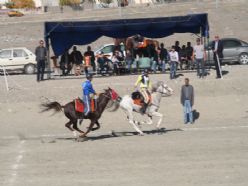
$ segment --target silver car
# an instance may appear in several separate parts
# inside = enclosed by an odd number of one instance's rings
[[[223,38],[221,40],[223,44],[223,49],[224,47],[223,53],[224,57],[222,63],[224,63],[233,64],[238,62],[238,63],[243,65],[248,64],[248,43],[238,39],[234,38]],[[210,64],[212,64],[214,63],[213,58],[213,53],[211,49],[212,43],[214,41],[211,41],[208,46],[207,49],[207,57],[209,60]]]

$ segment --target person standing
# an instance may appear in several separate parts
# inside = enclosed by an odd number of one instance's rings
[[[87,68],[90,66],[92,66],[94,73],[96,70],[95,57],[94,53],[91,49],[91,46],[89,46],[88,45],[87,50],[84,54],[84,58],[86,62],[88,59],[85,59],[88,57],[89,58],[89,62],[88,63],[90,64],[85,64],[85,71],[87,73],[88,73],[88,69],[86,69]]]
[[[133,62],[133,58],[130,50],[128,49],[126,52],[125,63],[126,61],[128,73],[131,73],[131,69]]]
[[[187,124],[188,122],[188,114],[189,116],[189,121],[192,125],[193,123],[193,116],[192,107],[194,104],[194,90],[193,86],[189,84],[189,79],[187,78],[185,78],[185,85],[182,86],[181,91],[181,104],[183,105],[184,115],[184,124]]]
[[[160,46],[160,50],[159,57],[160,59],[162,72],[165,73],[166,69],[166,64],[168,61],[168,53],[166,49],[164,47],[164,43],[161,43]]]
[[[83,59],[82,53],[79,51],[78,51],[76,46],[74,46],[73,49],[72,53],[69,55],[71,55],[71,59],[73,63],[74,67],[74,71],[76,76],[80,75],[81,73],[81,67]]]
[[[69,53],[69,50],[66,50],[61,57],[60,62],[60,68],[62,71],[62,75],[65,76],[69,74],[72,68],[71,59],[71,57]]]
[[[169,52],[170,62],[170,79],[175,79],[176,75],[177,63],[179,63],[179,56],[177,51],[175,51],[175,46],[172,46],[171,52]]]
[[[35,52],[37,64],[37,82],[43,81],[44,79],[45,62],[47,57],[47,52],[45,47],[44,46],[44,41],[42,40],[39,41],[39,45],[40,46],[36,47]]]
[[[187,54],[187,69],[192,69],[193,71],[194,67],[193,60],[192,59],[193,51],[193,47],[191,46],[191,42],[187,42],[186,52]]]
[[[200,38],[197,38],[196,40],[196,44],[193,49],[192,60],[196,62],[195,63],[197,67],[197,76],[200,78],[204,78],[205,74],[205,69],[206,53],[204,47],[201,43]]]
[[[217,77],[215,78],[222,78],[221,66],[222,60],[224,56],[223,55],[223,45],[218,35],[215,36],[215,40],[212,44],[213,58],[214,58],[216,73]]]
[[[94,91],[91,81],[92,83],[93,76],[91,74],[87,74],[86,78],[88,79],[82,84],[83,94],[84,110],[84,116],[88,116],[91,110],[90,103],[91,98],[90,100],[91,93],[92,94],[96,95],[95,89]]]

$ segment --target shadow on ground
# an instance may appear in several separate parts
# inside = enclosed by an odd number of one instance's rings
[[[66,138],[68,137],[62,138],[55,138],[55,140],[72,140],[80,142],[91,141],[101,140],[105,139],[121,137],[127,137],[139,135],[137,132],[127,132],[129,131],[122,132],[118,132],[112,131],[111,134],[106,134],[97,136],[93,136],[82,138]],[[156,134],[158,135],[162,135],[168,132],[182,131],[184,130],[178,129],[170,129],[160,128],[162,129],[147,131],[142,131],[147,135],[152,135]]]

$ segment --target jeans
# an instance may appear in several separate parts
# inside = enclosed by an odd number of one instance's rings
[[[185,124],[188,123],[188,119],[187,115],[189,115],[189,122],[193,123],[193,116],[192,109],[191,105],[190,100],[185,100],[184,103],[184,110],[183,108],[184,112],[184,122]]]
[[[175,61],[171,61],[170,64],[170,79],[174,79],[176,76],[176,70],[177,66],[176,68],[176,62]]]
[[[197,76],[202,77],[206,76],[205,75],[205,68],[204,59],[195,59],[196,64],[197,68]]]
[[[164,60],[161,61],[161,66],[162,72],[165,72],[166,70],[166,61]]]
[[[45,64],[45,60],[41,60],[37,61],[37,81],[39,81],[44,80],[44,76]]]
[[[155,72],[156,72],[157,68],[157,61],[152,61],[152,71]]]
[[[88,114],[90,111],[90,96],[89,95],[85,95],[83,96],[84,108],[84,114],[87,115],[88,115]]]
[[[132,60],[127,60],[126,62],[128,70],[128,72],[131,72],[131,66],[133,62]]]

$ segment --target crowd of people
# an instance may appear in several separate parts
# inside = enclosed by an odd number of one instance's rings
[[[77,48],[76,46],[73,46],[71,54],[69,49],[64,52],[59,59],[53,56],[52,59],[54,62],[54,68],[61,68],[61,76],[66,76],[72,73],[77,76],[82,74],[83,70],[86,76],[89,72],[89,68],[91,68],[94,74],[100,74],[104,75],[109,73],[110,71],[115,75],[119,75],[123,73],[129,73],[141,70],[138,64],[140,59],[145,57],[149,59],[150,63],[148,70],[154,73],[158,71],[165,73],[168,68],[170,69],[170,79],[173,79],[177,77],[177,70],[191,70],[196,69],[198,78],[205,78],[206,74],[205,65],[207,57],[205,49],[201,39],[197,38],[194,46],[189,42],[185,45],[180,46],[179,40],[167,50],[162,42],[159,46],[151,44],[144,48],[139,48],[130,50],[122,51],[120,45],[114,46],[113,49],[112,55],[107,55],[102,52],[96,55],[92,50],[90,45],[87,47],[87,51],[82,54]],[[37,47],[35,53],[37,57],[37,82],[43,80],[44,68],[45,70],[46,51],[44,45],[44,41],[40,41],[40,46]],[[217,35],[212,45],[212,49],[214,56],[215,65],[217,78],[222,78],[221,69],[221,60],[223,57],[223,46]],[[136,67],[137,68],[132,69],[134,62]],[[57,64],[57,60],[59,61],[59,65]]]

